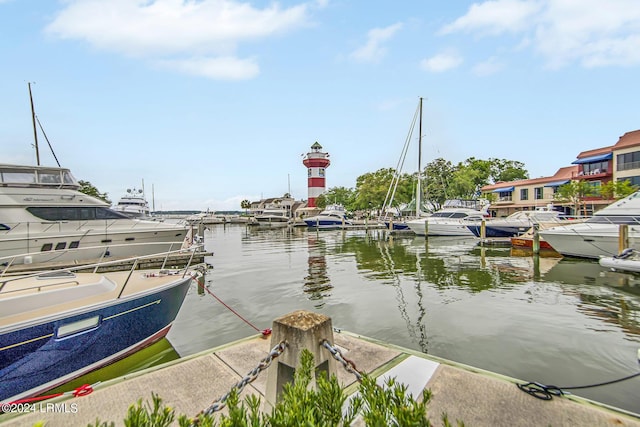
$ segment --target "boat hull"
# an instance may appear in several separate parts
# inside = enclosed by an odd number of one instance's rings
[[[485,224],[485,238],[494,238],[513,237],[518,236],[526,232],[531,229],[531,225],[518,226],[500,225],[493,225]],[[471,225],[467,228],[476,236],[481,238],[481,225]]]
[[[459,221],[458,222],[442,223],[426,220],[415,222],[409,222],[408,224],[411,229],[416,235],[425,236],[425,235],[432,236],[442,236],[465,237],[474,237],[474,235],[467,225]],[[428,221],[428,225],[425,225],[425,221]]]
[[[545,230],[540,230],[540,235],[558,252],[566,256],[595,259],[616,255],[619,251],[619,227],[614,224],[594,224],[584,223],[571,226],[549,228]],[[636,242],[639,241],[640,235],[636,226],[629,227],[629,246],[634,249],[638,249]]]
[[[104,256],[108,258],[124,258],[136,256],[142,256],[179,249],[184,242],[188,229],[180,227],[164,227],[160,223],[158,227],[150,227],[146,229],[142,226],[138,229],[132,227],[125,230],[110,229],[105,231],[104,227],[69,230],[61,228],[57,231],[23,234],[17,230],[5,231],[0,237],[0,263],[22,264],[26,262],[33,263],[81,261],[100,258]],[[52,229],[58,228],[52,225]]]
[[[125,298],[112,300],[99,305],[57,314],[51,317],[5,327],[0,332],[0,401],[8,402],[40,394],[100,367],[104,366],[128,355],[160,339],[167,334],[182,304],[191,281],[191,275],[178,279],[161,288]],[[84,324],[91,324],[85,328],[69,334],[60,331],[71,328],[80,328]]]

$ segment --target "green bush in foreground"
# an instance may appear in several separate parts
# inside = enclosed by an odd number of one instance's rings
[[[407,393],[406,386],[389,379],[384,387],[378,387],[374,379],[364,373],[358,394],[351,398],[343,412],[347,397],[335,376],[328,378],[324,372],[317,378],[316,388],[310,387],[313,370],[313,356],[308,350],[303,350],[299,367],[296,371],[293,383],[285,385],[281,398],[269,413],[260,413],[260,399],[254,395],[249,395],[240,403],[237,392],[233,389],[226,402],[228,413],[216,416],[202,415],[192,419],[184,415],[177,417],[180,427],[198,426],[203,427],[250,427],[349,426],[359,414],[368,426],[432,426],[426,415],[426,406],[431,397],[430,391],[425,390],[423,402],[414,401]],[[129,408],[124,424],[128,427],[167,427],[175,421],[175,410],[162,404],[162,399],[156,394],[152,392],[152,403],[139,401]],[[97,419],[90,427],[114,427],[115,423],[102,422]],[[442,419],[444,427],[452,427],[447,417],[444,413]],[[459,420],[456,425],[463,427],[463,423]]]

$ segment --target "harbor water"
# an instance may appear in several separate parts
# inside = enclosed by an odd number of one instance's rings
[[[585,386],[614,380],[639,372],[638,350],[640,343],[640,276],[608,271],[598,265],[597,261],[538,256],[527,253],[514,253],[510,247],[483,247],[473,238],[426,238],[409,235],[390,235],[384,230],[356,230],[310,231],[305,228],[258,228],[239,225],[215,225],[205,231],[206,249],[214,254],[206,260],[213,266],[206,275],[207,293],[192,286],[168,338],[178,354],[185,356],[255,334],[262,329],[269,328],[274,318],[298,309],[320,312],[331,317],[334,327],[523,380],[565,387]],[[640,376],[609,385],[569,390],[578,395],[640,414]],[[358,354],[349,354],[350,358],[358,365]]]

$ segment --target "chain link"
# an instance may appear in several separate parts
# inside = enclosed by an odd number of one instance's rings
[[[198,425],[198,420],[201,415],[210,415],[224,408],[226,404],[226,401],[229,397],[234,389],[240,394],[246,385],[254,381],[262,371],[268,368],[273,360],[282,354],[288,345],[285,341],[281,341],[280,343],[273,347],[268,356],[261,360],[257,366],[253,369],[240,381],[231,387],[230,391],[220,398],[214,401],[209,408],[200,412],[196,417],[196,421],[193,425]]]
[[[362,374],[358,370],[354,362],[343,355],[341,350],[337,346],[333,346],[325,339],[321,340],[321,345],[327,349],[333,356],[336,360],[342,364],[346,371],[353,374],[360,383],[362,380]]]

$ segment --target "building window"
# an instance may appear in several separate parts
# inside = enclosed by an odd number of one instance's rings
[[[629,181],[631,185],[640,187],[640,176],[632,176],[634,177],[629,177],[619,178],[618,181]]]
[[[520,190],[520,200],[524,201],[527,200],[528,200],[528,189],[525,188]]]
[[[501,202],[512,201],[512,191],[507,191],[509,192],[499,192],[499,199],[497,199]]]
[[[640,169],[640,151],[630,153],[622,154],[617,155],[616,160],[617,166],[616,164],[617,171],[622,171],[634,169]]]
[[[601,162],[588,163],[582,165],[582,169],[583,175],[591,175],[603,173],[608,173],[608,161],[603,161]]]
[[[543,199],[543,191],[544,187],[536,187],[534,190],[535,194],[535,198],[536,200],[540,200]]]

